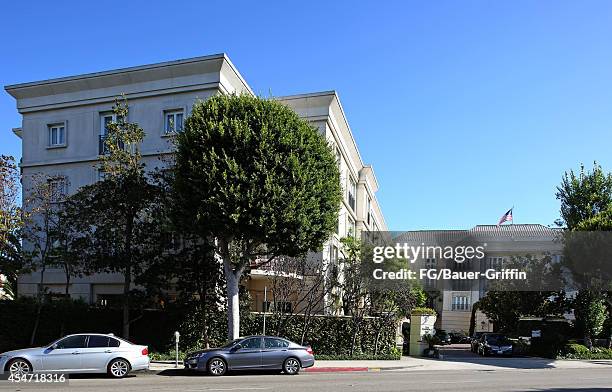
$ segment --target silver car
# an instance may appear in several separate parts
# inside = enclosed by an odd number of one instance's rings
[[[0,374],[7,372],[18,374],[33,372],[90,373],[108,373],[111,377],[120,378],[125,377],[130,371],[147,370],[149,366],[148,347],[136,345],[111,334],[100,334],[90,333],[68,335],[44,347],[32,348],[11,351],[0,354]]]
[[[214,376],[220,376],[231,370],[280,370],[289,375],[297,374],[301,368],[306,368],[314,365],[314,355],[312,349],[279,337],[271,336],[249,336],[231,341],[219,348],[198,351],[188,354],[185,360],[185,369],[205,371]]]

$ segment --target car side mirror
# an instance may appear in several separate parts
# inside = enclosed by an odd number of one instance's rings
[[[56,343],[55,343],[49,348],[53,349],[57,349],[58,348],[58,344]]]
[[[231,351],[234,352],[240,350],[242,348],[241,344],[236,344],[236,345],[232,347]]]

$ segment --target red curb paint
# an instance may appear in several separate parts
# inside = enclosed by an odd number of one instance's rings
[[[366,372],[370,369],[367,367],[322,367],[318,368],[312,367],[311,368],[307,368],[303,370],[306,372]]]

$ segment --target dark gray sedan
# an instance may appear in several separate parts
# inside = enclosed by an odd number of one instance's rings
[[[188,354],[185,360],[185,369],[205,371],[214,376],[221,376],[228,371],[241,370],[280,370],[289,375],[297,374],[301,368],[306,368],[314,365],[314,355],[311,348],[300,345],[279,337],[269,336],[249,336],[231,341],[219,348],[198,351]]]

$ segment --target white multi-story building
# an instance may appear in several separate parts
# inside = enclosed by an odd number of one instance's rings
[[[169,136],[182,130],[184,120],[197,100],[205,99],[216,94],[253,94],[252,90],[225,54],[220,54],[195,58],[6,86],[6,91],[16,99],[17,108],[22,117],[22,124],[12,130],[22,141],[23,200],[28,200],[31,177],[41,175],[52,179],[67,195],[76,192],[80,187],[99,180],[98,159],[104,152],[105,124],[113,120],[112,107],[117,96],[124,95],[129,104],[129,121],[138,123],[147,133],[140,148],[146,166],[151,168],[165,164],[159,157],[172,149]],[[376,198],[378,186],[372,167],[363,163],[337,94],[331,91],[277,98],[316,126],[335,148],[342,176],[342,184],[345,195],[339,216],[338,229],[318,256],[325,262],[334,261],[339,257],[339,241],[341,237],[371,230],[386,230],[386,224]],[[122,276],[118,274],[97,274],[72,278],[69,288],[70,297],[81,298],[90,303],[105,304],[117,299],[122,293]],[[63,293],[65,289],[65,275],[60,269],[47,269],[44,278],[44,288],[51,293]],[[261,289],[269,278],[269,271],[254,270],[249,285],[254,301],[253,310],[259,310]],[[40,281],[39,272],[19,277],[18,295],[35,295]]]

